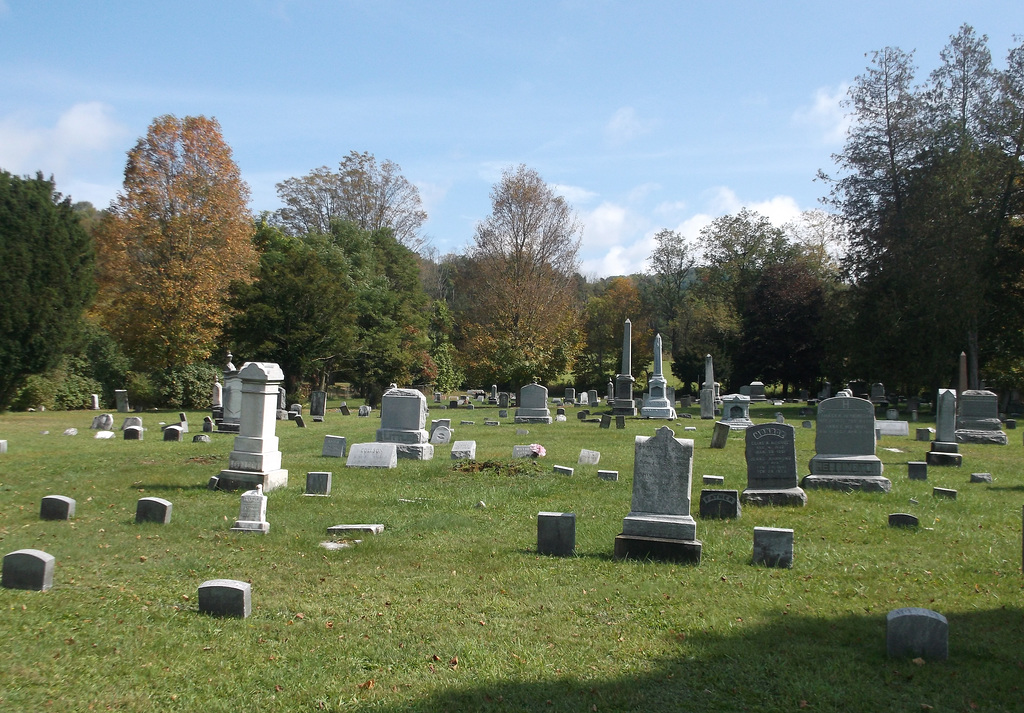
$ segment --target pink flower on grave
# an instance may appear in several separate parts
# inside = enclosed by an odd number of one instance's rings
[[[534,443],[529,446],[531,450],[534,458],[546,456],[546,450],[542,445]]]

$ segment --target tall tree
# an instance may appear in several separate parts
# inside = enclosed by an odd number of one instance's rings
[[[625,319],[630,319],[632,326],[632,362],[633,376],[641,376],[638,388],[642,389],[646,379],[647,365],[653,360],[653,329],[649,313],[644,308],[639,290],[630,277],[615,277],[603,283],[598,292],[587,301],[584,313],[586,328],[586,345],[575,366],[576,384],[581,388],[595,388],[603,392],[608,381],[617,375],[621,367],[624,326]]]
[[[686,290],[694,278],[694,269],[696,265],[696,252],[681,234],[668,229],[661,229],[654,237],[656,245],[648,260],[649,266],[647,272],[651,279],[649,292],[657,320],[657,330],[670,338],[670,342],[675,339],[675,335],[668,335],[670,325],[684,304]]]
[[[397,240],[414,251],[420,251],[427,242],[420,230],[428,215],[423,209],[418,189],[403,176],[397,163],[387,160],[379,164],[371,153],[351,151],[340,163],[336,172],[324,165],[301,177],[291,178],[277,184],[278,197],[286,204],[276,212],[276,220],[292,235],[314,233],[329,234],[332,220],[348,220],[364,230],[390,229]]]
[[[128,154],[123,191],[119,193],[101,227],[97,241],[101,290],[99,309],[102,320],[140,369],[149,370],[181,366],[204,360],[211,354],[227,316],[223,301],[232,280],[250,280],[250,269],[257,257],[251,241],[254,228],[247,207],[249,193],[216,120],[200,116],[181,119],[168,115],[157,118]]]
[[[5,411],[26,376],[41,373],[56,365],[64,355],[64,350],[76,333],[80,315],[94,294],[93,268],[94,262],[92,241],[77,220],[70,201],[56,192],[54,183],[38,174],[35,179],[21,178],[0,170],[0,281],[0,291],[6,303],[0,313],[0,411]]]
[[[492,381],[512,390],[535,379],[548,381],[571,369],[582,342],[575,284],[581,231],[572,209],[535,171],[523,165],[505,171],[491,193],[492,213],[478,225],[469,252],[475,277],[468,286],[471,291],[469,313],[464,315],[466,336],[464,352],[470,377],[485,382]]]

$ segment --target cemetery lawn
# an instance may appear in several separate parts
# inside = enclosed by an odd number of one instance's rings
[[[701,520],[697,513],[702,474],[723,475],[726,488],[742,490],[746,483],[742,433],[733,434],[724,450],[709,449],[713,421],[678,419],[675,436],[695,439],[693,505],[704,556],[700,566],[612,559],[613,542],[630,507],[634,435],[652,435],[661,422],[629,419],[625,431],[578,421],[572,408],[567,422],[542,425],[484,427],[498,409],[432,411],[432,418],[452,417],[455,440],[477,440],[477,460],[509,460],[513,444],[541,443],[548,454],[515,471],[456,472],[447,446],[436,446],[433,462],[400,461],[396,470],[345,469],[343,460],[320,457],[324,434],[344,435],[349,443],[371,441],[379,419],[339,415],[332,401],[325,423],[277,423],[289,486],[269,493],[269,535],[232,532],[240,494],[206,490],[207,480],[226,467],[233,436],[214,434],[212,444],[190,443],[205,413],[189,413],[189,442],[162,442],[158,422],[176,420],[176,413],[145,413],[145,441],[93,440],[92,412],[0,414],[0,435],[10,446],[0,457],[0,539],[3,553],[34,547],[57,557],[53,588],[45,593],[0,588],[0,710],[236,711],[741,711],[1024,711],[1024,593],[1021,569],[1021,522],[1024,493],[1021,432],[1009,431],[1009,446],[961,445],[963,468],[929,468],[927,482],[907,480],[907,460],[923,460],[929,444],[902,437],[883,437],[877,452],[894,487],[888,494],[809,491],[807,508],[745,508],[738,521]],[[894,608],[933,608],[949,620],[949,659],[945,662],[886,658],[885,615]],[[252,615],[246,619],[215,618],[198,612],[197,588],[216,577],[252,582]],[[562,559],[535,554],[538,511],[575,512],[577,555]],[[794,568],[774,569],[750,565],[755,525],[795,529]],[[771,421],[778,410],[795,426],[801,476],[814,452],[814,431],[801,428],[797,405],[752,407],[754,422]],[[344,523],[383,523],[386,530],[346,549],[324,550],[327,527]],[[170,525],[134,524],[136,501],[148,495],[174,503]],[[39,502],[47,494],[67,495],[78,502],[72,521],[40,521]],[[334,473],[331,497],[305,497],[305,474],[318,469]],[[917,530],[889,529],[887,515],[913,512],[922,522]],[[599,466],[576,465],[581,447],[601,451]],[[958,490],[957,500],[933,498],[934,485]],[[971,472],[991,472],[993,484],[968,484]],[[617,483],[597,479],[597,468],[620,471]],[[572,477],[552,474],[555,464],[576,467]]]

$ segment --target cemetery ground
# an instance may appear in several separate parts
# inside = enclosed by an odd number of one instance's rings
[[[0,589],[0,709],[145,711],[492,710],[1008,711],[1024,709],[1024,592],[1021,573],[1022,439],[1012,430],[1008,447],[962,444],[963,468],[928,467],[927,481],[908,481],[906,461],[923,460],[928,444],[906,437],[883,437],[877,450],[893,486],[890,494],[809,491],[806,508],[744,506],[739,520],[702,520],[697,513],[702,474],[724,475],[726,488],[742,490],[746,483],[743,432],[734,433],[723,451],[708,448],[714,422],[680,418],[672,425],[677,437],[695,439],[692,504],[704,557],[699,565],[612,559],[613,542],[630,507],[634,435],[650,435],[666,422],[627,419],[624,431],[579,421],[570,407],[566,423],[519,425],[483,426],[498,409],[431,411],[431,418],[451,417],[456,440],[477,440],[477,460],[509,462],[513,444],[541,443],[547,456],[517,462],[519,469],[456,471],[445,444],[430,462],[401,460],[396,470],[346,469],[344,460],[320,457],[324,434],[345,435],[349,444],[373,440],[379,419],[340,415],[331,403],[324,423],[276,423],[290,484],[268,494],[269,534],[232,532],[240,493],[206,490],[207,480],[225,467],[234,436],[215,433],[211,444],[191,443],[205,413],[188,413],[192,431],[185,442],[162,442],[158,422],[176,422],[176,412],[147,412],[145,441],[94,440],[88,427],[95,412],[12,413],[0,416],[0,435],[10,446],[0,457],[0,537],[3,553],[34,547],[57,557],[53,588],[46,592]],[[933,609],[949,620],[949,660],[937,661],[886,658],[885,615],[901,606]],[[216,577],[252,581],[252,615],[245,619],[217,618],[198,612],[197,587]],[[576,556],[560,558],[536,554],[538,511],[576,513]],[[751,565],[753,527],[794,528],[795,554],[792,570]],[[344,550],[323,549],[329,525],[383,522],[386,530]],[[149,495],[173,502],[170,524],[135,524],[135,501]],[[78,501],[71,521],[41,521],[39,500],[52,493]],[[332,471],[331,497],[304,497],[306,472]],[[799,426],[798,405],[751,407],[754,422],[772,421],[777,410]],[[814,451],[814,430],[795,429],[801,475]],[[888,528],[887,516],[898,511],[919,516],[918,529]],[[601,451],[599,466],[576,465],[581,447]],[[934,485],[958,490],[956,500],[932,497]],[[994,483],[968,484],[971,472],[990,472]],[[617,482],[598,479],[597,469],[619,470]],[[555,464],[575,467],[572,477],[552,473]]]

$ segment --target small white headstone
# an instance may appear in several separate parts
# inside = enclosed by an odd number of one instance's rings
[[[397,468],[397,444],[377,442],[375,443],[358,443],[351,446],[346,463],[346,467],[381,468]]]
[[[599,451],[585,449],[581,449],[577,464],[584,465],[596,465],[599,463],[601,455]]]

